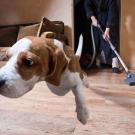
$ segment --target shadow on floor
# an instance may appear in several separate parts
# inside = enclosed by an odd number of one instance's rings
[[[106,99],[111,101],[122,107],[127,108],[125,109],[133,113],[134,115],[135,113],[135,90],[133,94],[133,90],[132,93],[130,93],[123,91],[123,93],[121,92],[122,93],[118,92],[118,94],[115,90],[113,93],[112,89],[110,92],[109,88],[105,87],[99,87],[95,88],[91,88],[92,91],[97,94],[105,98]],[[128,91],[130,92],[130,90]]]

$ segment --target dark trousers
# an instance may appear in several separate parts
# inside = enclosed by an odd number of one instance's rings
[[[111,63],[109,62],[113,59],[112,58],[116,57],[116,55],[112,49],[110,47],[109,43],[103,39],[103,35],[99,29],[100,28],[94,27],[93,28],[94,39],[95,43],[98,56],[99,55],[101,54],[101,56],[104,52],[104,56],[103,56],[105,59],[106,63]],[[113,38],[113,34],[110,34],[110,38],[112,43],[113,43],[116,48],[118,47],[116,47],[117,45],[117,41],[118,41],[115,36]]]

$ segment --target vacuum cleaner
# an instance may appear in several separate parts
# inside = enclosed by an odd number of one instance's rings
[[[124,80],[125,83],[131,86],[135,85],[135,74],[130,72],[126,65],[120,56],[116,49],[112,43],[110,39],[107,39],[107,41],[109,44],[111,49],[113,50],[117,57],[123,67],[125,71],[127,76],[126,77]],[[97,25],[99,26],[97,26],[103,35],[104,31],[102,29],[100,24]],[[92,35],[93,37],[93,34]],[[94,55],[95,57],[95,54]]]

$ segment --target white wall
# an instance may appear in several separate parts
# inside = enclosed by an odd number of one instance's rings
[[[49,19],[54,20],[60,20],[64,21],[65,25],[66,25],[65,32],[66,35],[69,35],[68,38],[70,45],[74,42],[71,40],[73,40],[72,36],[73,38],[73,0],[51,0],[47,1],[49,0],[44,0],[45,9],[43,5],[42,10],[45,10],[41,13],[44,13],[43,16],[47,16]]]

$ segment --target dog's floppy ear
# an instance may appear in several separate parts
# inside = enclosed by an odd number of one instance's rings
[[[49,72],[45,79],[46,81],[54,85],[58,86],[60,83],[61,76],[68,63],[67,59],[66,59],[64,54],[61,49],[57,48],[56,48],[53,46],[49,45],[48,47],[49,51],[49,62],[48,64],[49,68]]]

